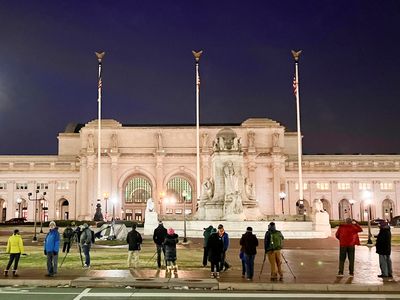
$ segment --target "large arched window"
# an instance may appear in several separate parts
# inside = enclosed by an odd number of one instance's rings
[[[125,202],[128,203],[146,203],[147,200],[152,197],[152,187],[150,181],[145,178],[141,177],[134,177],[126,184],[125,191]]]
[[[167,195],[172,196],[180,203],[184,202],[183,201],[183,197],[182,194],[184,190],[186,193],[186,202],[192,202],[193,194],[192,186],[191,185],[187,179],[180,177],[174,177],[168,181],[167,186]]]

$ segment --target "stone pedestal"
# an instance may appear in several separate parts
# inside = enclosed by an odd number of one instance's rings
[[[158,225],[158,215],[155,211],[151,212],[150,211],[146,211],[145,214],[144,233],[144,235],[153,235],[154,230]]]
[[[329,220],[329,215],[328,213],[324,211],[325,212],[316,212],[313,216],[313,230],[319,232],[324,233],[326,236],[327,237],[331,236],[331,228]]]

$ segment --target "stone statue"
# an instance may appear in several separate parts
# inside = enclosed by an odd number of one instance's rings
[[[241,195],[237,193],[238,194],[231,194],[227,196],[225,202],[226,200],[225,211],[225,216],[237,215],[243,213],[243,207],[241,199]]]
[[[319,199],[314,199],[313,204],[313,213],[325,212],[325,210],[323,208],[323,204],[321,200]]]
[[[149,198],[147,201],[146,206],[146,212],[153,212],[154,210],[154,203],[152,199],[153,198]]]
[[[225,151],[225,144],[224,139],[223,137],[219,137],[218,140],[219,150],[223,151],[224,149]]]
[[[94,138],[93,134],[89,134],[88,136],[87,147],[87,151],[89,152],[93,152],[94,150]]]
[[[96,210],[93,221],[103,221],[104,219],[103,220],[103,215],[101,209],[101,204],[99,203],[98,202],[96,206]]]
[[[241,151],[241,147],[240,138],[236,137],[233,139],[233,143],[232,150]]]
[[[273,147],[279,147],[279,138],[280,134],[278,132],[274,132],[272,136],[272,143]]]
[[[239,191],[238,181],[238,177],[235,171],[232,161],[228,161],[223,168],[224,179],[225,183],[225,195],[228,195],[238,193]]]
[[[251,132],[248,132],[248,147],[250,148],[254,148],[255,144],[255,133],[253,131],[249,131]]]
[[[211,178],[208,178],[203,182],[202,187],[201,200],[206,201],[210,200],[213,198],[214,194],[214,184]]]
[[[208,133],[203,133],[202,136],[202,151],[207,151],[208,149]]]
[[[245,189],[246,195],[249,200],[254,200],[256,199],[255,186],[254,184],[250,182],[248,178],[246,177],[244,180]]]

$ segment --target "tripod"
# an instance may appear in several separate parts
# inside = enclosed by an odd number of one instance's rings
[[[84,265],[84,264],[83,260],[81,247],[79,242],[78,233],[77,234],[76,230],[71,238],[71,242],[70,240],[71,246],[72,246],[74,242],[74,240],[77,244],[78,249],[80,257],[82,268]],[[59,267],[61,268],[69,252],[68,249]]]

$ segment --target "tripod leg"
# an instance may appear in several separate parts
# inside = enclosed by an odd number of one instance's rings
[[[68,254],[68,253],[67,251],[60,265],[60,269],[61,268]]]
[[[293,272],[289,264],[284,255],[282,251],[281,250],[281,255],[285,262],[289,270],[294,278],[295,280],[296,278],[296,277]]]

